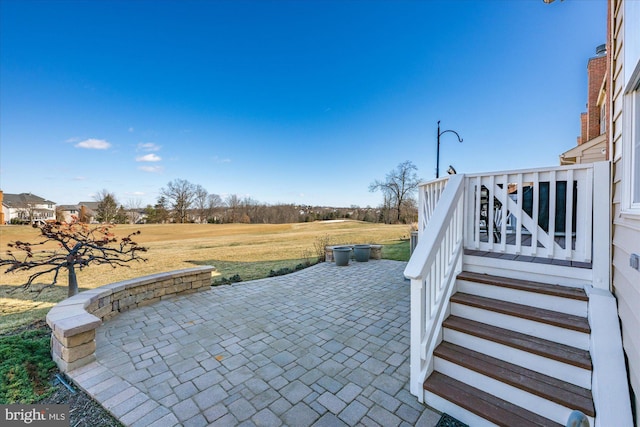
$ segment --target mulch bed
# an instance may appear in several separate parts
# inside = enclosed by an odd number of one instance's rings
[[[38,404],[66,404],[70,406],[69,418],[71,427],[122,427],[123,425],[88,395],[83,391],[71,385],[75,391],[75,394],[69,391],[63,384],[59,383],[54,387],[56,388],[53,394],[38,402]]]

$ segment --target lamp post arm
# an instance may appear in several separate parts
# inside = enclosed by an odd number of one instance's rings
[[[448,132],[454,133],[457,137],[460,143],[464,142],[463,141],[463,140],[457,132],[453,130],[446,130],[441,132],[440,129],[440,121],[438,121],[437,124],[437,154],[436,175],[436,179],[439,178],[439,168],[440,146],[440,136]]]
[[[457,132],[453,130],[446,130],[440,133],[440,135],[443,135],[445,133],[450,132],[454,133],[457,137],[460,143],[464,142],[463,141],[463,140]]]

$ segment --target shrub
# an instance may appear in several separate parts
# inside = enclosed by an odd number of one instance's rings
[[[50,356],[50,336],[47,329],[37,329],[22,332],[18,334],[0,337],[0,377],[4,380],[0,381],[0,404],[19,403],[27,404],[36,402],[50,394],[53,389],[49,382],[50,376],[55,369],[55,365]]]
[[[241,277],[237,274],[236,274],[228,278],[224,277],[223,277],[217,280],[212,283],[212,286],[225,285],[229,285],[234,283],[238,283],[243,281]]]
[[[317,256],[318,262],[325,262],[325,248],[331,244],[331,237],[327,234],[319,236],[315,238],[314,245],[315,252]]]

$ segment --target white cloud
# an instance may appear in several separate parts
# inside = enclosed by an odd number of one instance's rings
[[[81,140],[81,138],[77,137],[73,137],[68,139],[64,142],[71,143],[77,142]]]
[[[133,131],[134,133],[134,128],[133,127],[129,127],[128,130],[128,131],[132,133]]]
[[[163,171],[163,167],[161,166],[139,166],[138,169],[145,172],[154,173],[159,173]]]
[[[111,147],[111,145],[108,141],[99,139],[90,138],[80,142],[75,145],[76,148],[94,149],[101,150],[105,150]]]
[[[126,195],[135,196],[141,196],[145,195],[145,193],[140,191],[135,191],[131,192],[125,192]]]
[[[231,159],[227,158],[224,158],[222,159],[217,156],[216,155],[213,159],[214,162],[219,163],[231,163]]]
[[[75,181],[83,181],[87,179],[83,176],[77,176],[72,179]]]
[[[161,147],[151,142],[147,142],[149,143],[139,143],[137,147],[138,151],[143,151],[148,152],[159,151]]]
[[[162,160],[161,157],[160,157],[155,154],[147,154],[145,155],[136,157],[136,161],[139,162],[157,162]]]

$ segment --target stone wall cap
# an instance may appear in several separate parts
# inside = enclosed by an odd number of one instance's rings
[[[84,311],[82,313],[76,314],[69,317],[63,318],[54,322],[54,330],[58,336],[67,337],[76,335],[80,333],[95,329],[101,325],[102,321],[97,317]]]

